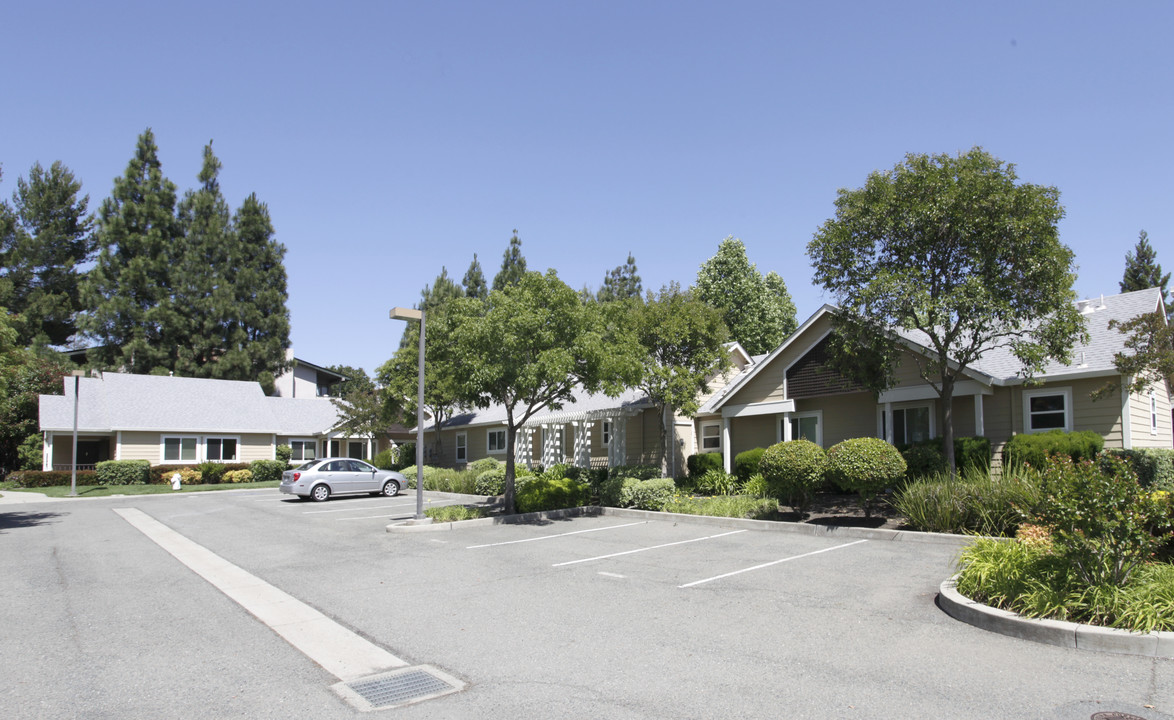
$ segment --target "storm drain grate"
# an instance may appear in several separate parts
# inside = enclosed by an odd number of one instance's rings
[[[359,710],[386,709],[437,697],[464,689],[464,683],[428,665],[408,668],[335,685],[335,690]]]
[[[1135,715],[1127,713],[1110,711],[1111,712],[1098,712],[1091,715],[1091,720],[1145,720],[1145,718]]]

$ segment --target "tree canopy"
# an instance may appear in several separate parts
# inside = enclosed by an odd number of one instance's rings
[[[502,289],[495,289],[484,302],[469,298],[457,299],[449,307],[454,326],[447,351],[460,379],[458,396],[466,405],[481,407],[499,403],[506,410],[506,482],[504,502],[508,513],[514,510],[516,430],[542,409],[558,409],[573,397],[577,386],[589,392],[603,391],[614,397],[637,380],[641,366],[631,337],[616,337],[625,330],[606,326],[599,303],[586,303],[551,270],[544,274],[530,271]]]
[[[697,411],[699,395],[708,391],[708,381],[724,368],[729,360],[725,345],[729,335],[719,311],[696,299],[676,283],[670,283],[655,294],[650,292],[644,302],[632,301],[627,311],[641,352],[642,375],[636,385],[646,393],[659,411],[662,470],[671,478],[674,469],[667,467],[670,456],[668,445],[671,419],[667,415],[666,408],[685,415],[691,415]]]
[[[1156,252],[1149,242],[1147,232],[1143,230],[1139,232],[1139,238],[1132,252],[1127,252],[1125,268],[1122,280],[1119,284],[1121,292],[1131,292],[1147,289],[1152,287],[1160,289],[1162,299],[1166,309],[1168,320],[1174,320],[1174,307],[1168,294],[1168,285],[1171,274],[1162,272],[1162,266],[1156,261]]]
[[[1000,347],[1009,348],[1020,361],[1027,377],[1040,371],[1049,358],[1067,360],[1076,339],[1084,337],[1084,320],[1073,305],[1074,255],[1059,239],[1057,225],[1063,214],[1056,188],[1017,182],[1015,168],[976,148],[957,156],[912,154],[888,172],[872,172],[863,188],[839,190],[835,217],[825,222],[808,245],[817,283],[832,294],[841,307],[835,327],[843,341],[831,346],[840,356],[864,353],[877,360],[880,372],[859,379],[878,393],[892,385],[892,368],[903,359],[915,361],[921,375],[941,397],[943,449],[953,469],[952,397],[955,383],[983,354]],[[913,332],[929,353],[902,353],[893,333]]]
[[[518,282],[527,271],[526,261],[521,252],[521,241],[518,235],[518,231],[515,229],[504,254],[501,267],[494,279],[492,289],[501,291],[511,284]]]
[[[482,267],[479,261],[476,253],[474,253],[473,259],[462,280],[462,284],[465,296],[481,299],[485,299],[488,295],[489,289],[483,273]]]
[[[797,326],[796,309],[782,278],[772,271],[765,278],[748,259],[744,243],[730,235],[720,243],[716,254],[703,263],[699,270],[694,291],[696,297],[720,311],[732,338],[738,342],[752,355],[764,354],[776,348]]]
[[[89,196],[79,196],[81,184],[61,162],[54,162],[47,170],[37,163],[29,171],[28,179],[18,178],[12,206],[0,200],[0,306],[6,306],[16,319],[17,343],[24,346],[64,346],[76,333],[76,317],[81,308],[79,288],[82,276],[80,267],[92,259],[94,253],[93,218],[87,211]]]
[[[596,297],[601,303],[633,298],[640,299],[643,293],[641,279],[637,272],[637,268],[634,256],[630,252],[624,265],[616,267],[605,276],[603,283]]]

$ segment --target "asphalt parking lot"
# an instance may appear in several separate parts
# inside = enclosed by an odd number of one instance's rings
[[[357,713],[329,689],[337,679],[139,531],[115,510],[136,510],[410,665],[430,664],[468,684],[462,692],[377,714],[417,719],[485,716],[646,718],[809,717],[1091,718],[1096,712],[1122,712],[1155,720],[1174,714],[1174,661],[1074,651],[994,635],[952,620],[935,606],[936,587],[952,572],[955,546],[787,533],[611,516],[394,534],[383,532],[388,522],[414,514],[415,495],[304,503],[257,491],[0,506],[0,563],[7,628],[0,654],[9,678],[2,702],[15,717],[354,717]],[[428,492],[429,505],[456,501]]]

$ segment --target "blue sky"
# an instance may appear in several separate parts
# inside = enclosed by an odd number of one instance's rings
[[[393,353],[404,325],[386,315],[392,306],[412,304],[443,267],[460,279],[476,251],[491,281],[515,227],[530,269],[554,268],[571,287],[596,286],[633,252],[646,290],[674,280],[688,286],[725,235],[740,237],[761,271],[776,270],[788,284],[802,320],[829,299],[815,286],[805,244],[833,212],[837,188],[861,186],[872,170],[892,168],[909,152],[956,153],[978,145],[1016,166],[1023,181],[1057,186],[1067,212],[1060,236],[1077,254],[1079,296],[1117,292],[1126,254],[1144,228],[1165,267],[1174,270],[1174,151],[1170,129],[1174,106],[1174,2],[635,2],[62,2],[46,1],[7,4],[0,17],[8,73],[0,94],[0,194],[8,198],[33,163],[61,160],[80,178],[95,210],[131,158],[138,133],[153,128],[165,172],[182,190],[195,186],[203,146],[213,138],[224,192],[233,208],[251,191],[267,202],[286,252],[293,345],[298,356],[318,364],[350,364],[371,371]]]

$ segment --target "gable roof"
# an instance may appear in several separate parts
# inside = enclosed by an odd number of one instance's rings
[[[100,377],[78,378],[78,432],[151,431],[185,433],[223,432],[292,435],[309,435],[327,432],[339,422],[337,409],[329,398],[277,398],[265,396],[258,383],[252,382],[106,372]],[[73,428],[74,397],[73,377],[64,378],[64,395],[39,395],[41,430],[66,431]]]
[[[1116,375],[1113,357],[1124,349],[1125,336],[1108,325],[1112,320],[1121,323],[1138,316],[1162,308],[1161,294],[1157,288],[1079,301],[1075,304],[1086,318],[1089,343],[1074,346],[1071,365],[1050,361],[1036,379],[1046,379]],[[811,316],[777,348],[762,359],[749,366],[699,409],[698,415],[718,413],[724,403],[783,352],[801,339],[808,330],[826,315],[841,312],[836,306],[825,304]],[[985,384],[1013,385],[1023,382],[1022,365],[1009,348],[1001,347],[989,351],[967,368],[966,375]],[[897,329],[897,336],[914,352],[929,352],[929,341],[925,334],[915,330]]]

